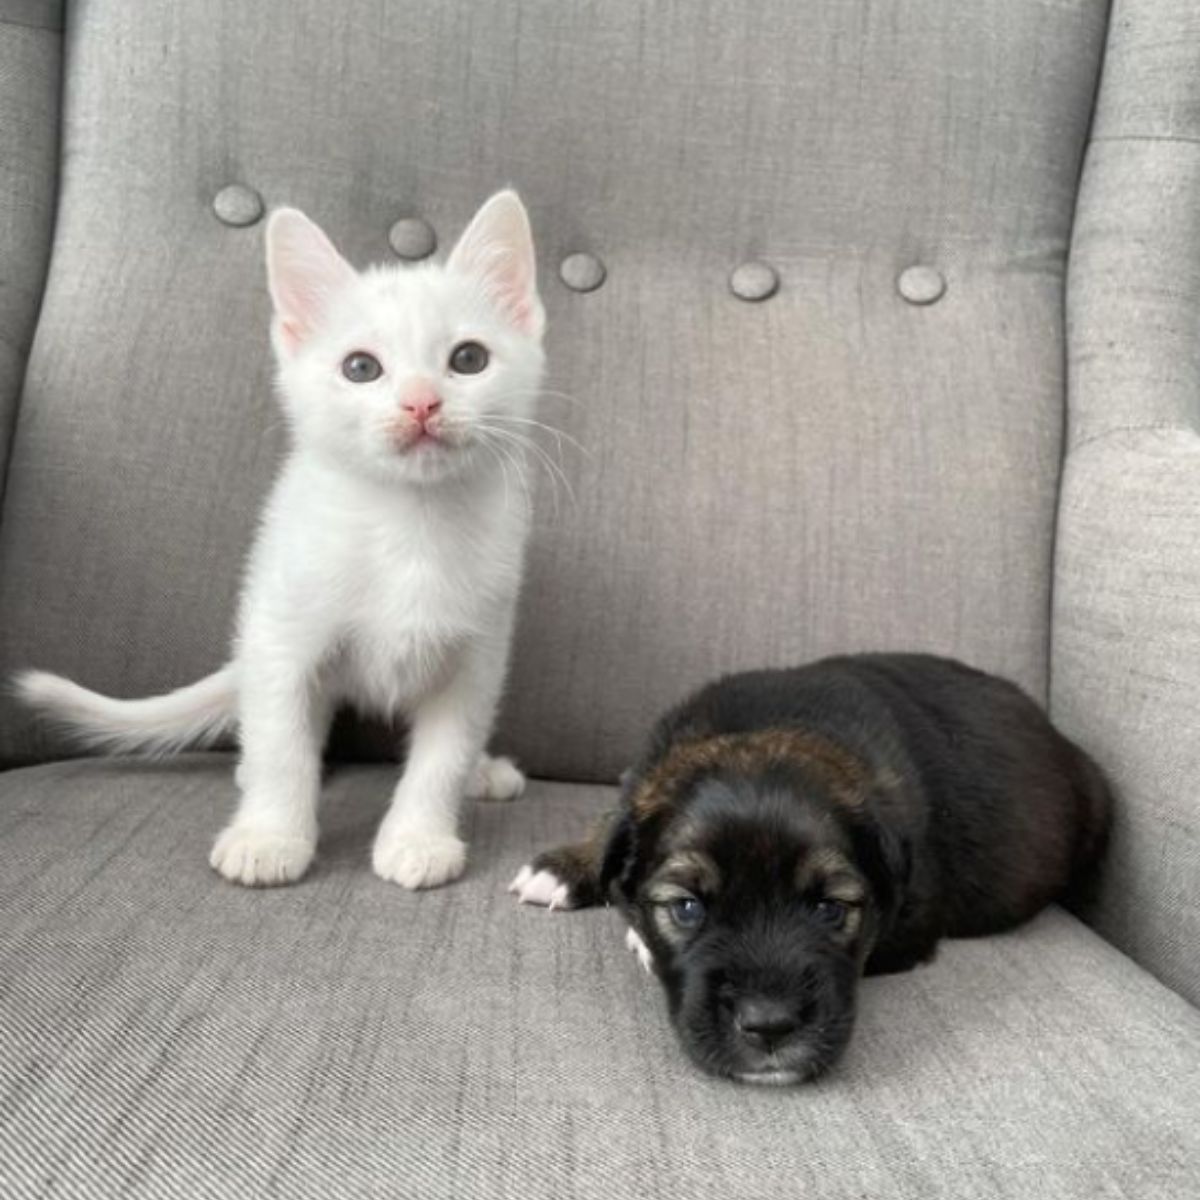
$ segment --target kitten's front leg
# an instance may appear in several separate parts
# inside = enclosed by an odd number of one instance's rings
[[[500,638],[467,646],[458,669],[447,684],[420,704],[413,715],[407,761],[388,812],[380,828],[373,848],[373,867],[379,876],[412,889],[438,886],[460,877],[466,865],[466,844],[457,836],[458,813],[462,798],[470,785],[489,735],[504,676],[506,646]]]
[[[211,866],[227,879],[250,887],[292,883],[303,875],[313,859],[317,838],[317,807],[320,785],[322,747],[329,727],[331,706],[305,665],[279,657],[251,654],[239,660],[239,713],[241,758],[236,777],[243,793],[233,819],[216,840],[210,858]]]

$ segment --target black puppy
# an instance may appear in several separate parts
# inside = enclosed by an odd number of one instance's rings
[[[689,1054],[706,1071],[748,1082],[783,1084],[812,1078],[836,1061],[851,1035],[859,974],[902,971],[932,957],[940,937],[981,935],[1010,929],[1071,890],[1102,851],[1111,797],[1100,771],[1084,752],[1056,731],[1038,707],[1015,685],[950,660],[920,655],[880,654],[827,659],[799,669],[734,674],[709,686],[659,721],[644,759],[624,780],[621,807],[585,842],[541,853],[510,888],[525,902],[578,908],[613,899],[630,923],[629,943],[664,983],[673,1021]]]

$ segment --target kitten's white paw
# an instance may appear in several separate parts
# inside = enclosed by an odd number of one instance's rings
[[[642,968],[649,973],[653,973],[654,967],[653,956],[649,948],[633,927],[629,927],[626,932],[625,941],[627,949],[635,953]]]
[[[510,758],[482,755],[468,788],[468,794],[471,799],[506,801],[519,797],[525,789],[526,778]]]
[[[309,839],[265,829],[239,826],[235,824],[227,827],[217,838],[210,855],[209,864],[227,880],[247,886],[277,886],[297,881],[305,872],[314,857],[315,843]]]
[[[466,862],[466,844],[454,836],[416,833],[386,833],[382,831],[376,840],[373,852],[373,866],[376,873],[382,878],[410,889],[420,889],[440,886],[462,876]]]
[[[535,872],[531,866],[525,865],[518,873],[508,887],[509,892],[515,894],[520,903],[543,906],[550,910],[572,908],[573,902],[569,885],[561,881],[551,871],[543,870]]]

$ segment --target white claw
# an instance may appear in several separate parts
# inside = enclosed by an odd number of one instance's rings
[[[572,907],[572,899],[569,885],[547,870],[533,871],[532,867],[526,865],[518,873],[510,885],[508,890],[516,895],[520,903],[546,907],[550,912],[557,909],[564,910]]]
[[[633,927],[629,927],[626,932],[625,941],[627,949],[635,953],[642,968],[648,973],[653,973],[653,956],[649,948]]]

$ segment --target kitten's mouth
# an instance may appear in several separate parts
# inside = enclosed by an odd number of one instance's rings
[[[427,452],[434,449],[447,449],[450,444],[444,431],[426,426],[407,429],[394,433],[392,440],[394,447],[400,453]]]

